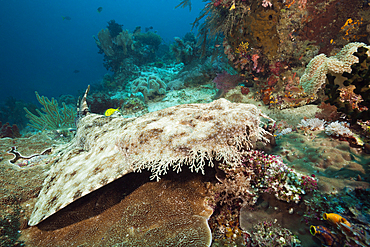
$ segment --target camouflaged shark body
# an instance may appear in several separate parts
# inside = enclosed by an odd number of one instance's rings
[[[157,179],[169,169],[181,172],[181,165],[189,166],[192,172],[204,172],[204,165],[213,166],[213,160],[221,160],[227,164],[232,165],[241,162],[239,150],[251,148],[266,132],[260,127],[260,117],[266,117],[253,105],[232,103],[224,99],[220,99],[207,104],[190,104],[171,107],[136,118],[108,117],[96,114],[88,114],[79,120],[77,131],[74,139],[52,166],[45,180],[29,222],[30,227],[35,225],[79,198],[131,172],[139,172],[145,169],[152,171],[152,179]]]

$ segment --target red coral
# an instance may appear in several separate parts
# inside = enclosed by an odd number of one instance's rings
[[[268,86],[272,87],[273,86],[277,83],[278,79],[279,78],[274,75],[271,75],[268,79],[268,83],[267,81]]]
[[[339,115],[337,111],[337,107],[329,104],[329,103],[327,104],[323,102],[317,107],[320,108],[322,111],[318,113],[316,113],[315,117],[321,119],[325,120],[326,121],[334,121],[338,119],[339,117]]]
[[[220,5],[222,1],[223,0],[218,0],[216,1],[215,1],[213,5],[216,7]]]
[[[259,69],[257,69],[258,63],[258,58],[259,58],[261,57],[257,54],[253,54],[252,56],[252,60],[254,65],[253,66],[253,70],[257,70],[258,73],[259,71]]]
[[[243,95],[247,95],[250,91],[249,88],[242,86],[241,88],[241,92]]]
[[[275,76],[279,76],[279,75],[281,71],[280,71],[283,66],[282,62],[277,62],[274,64],[269,66],[270,70]]]

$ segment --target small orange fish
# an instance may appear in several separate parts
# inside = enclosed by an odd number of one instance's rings
[[[342,223],[350,227],[351,227],[351,225],[346,219],[339,215],[334,213],[324,213],[323,215],[323,219],[328,221],[334,224],[335,225],[339,225],[337,224]]]
[[[215,47],[217,48],[221,46],[222,45],[216,44]]]

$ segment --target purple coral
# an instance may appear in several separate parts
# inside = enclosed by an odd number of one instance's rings
[[[241,83],[243,78],[238,75],[232,75],[225,71],[216,76],[213,81],[216,85],[216,88],[221,90],[225,93],[234,88],[240,83]]]
[[[0,138],[8,137],[13,138],[20,137],[21,135],[19,131],[19,129],[17,125],[16,124],[10,125],[8,122],[4,124],[0,121]]]

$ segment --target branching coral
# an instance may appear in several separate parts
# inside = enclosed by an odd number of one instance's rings
[[[113,44],[112,38],[108,29],[101,29],[98,34],[98,40],[96,40],[97,45],[102,49],[107,56],[112,56],[114,55]]]
[[[33,114],[26,108],[23,109],[27,112],[26,117],[30,119],[30,123],[27,125],[38,130],[43,130],[47,129],[50,130],[54,130],[62,128],[74,127],[75,123],[76,113],[75,109],[66,106],[64,102],[62,103],[63,107],[61,109],[58,107],[58,103],[53,97],[51,101],[45,96],[39,96],[38,92],[35,92],[37,98],[39,102],[44,107],[40,109],[45,113],[43,113],[37,109],[36,110],[39,116]]]
[[[239,166],[231,168],[222,165],[218,167],[224,171],[226,176],[224,179],[219,178],[217,179],[221,182],[216,184],[214,188],[215,194],[215,199],[214,203],[226,204],[233,205],[237,200],[241,199],[245,204],[249,204],[253,205],[258,199],[258,195],[252,187],[252,183],[255,176],[252,168],[243,166]]]
[[[310,119],[302,119],[300,124],[296,127],[300,128],[304,128],[302,129],[309,128],[313,131],[318,130],[324,130],[326,122],[325,120],[321,120],[318,118],[312,118]]]
[[[196,58],[195,53],[195,42],[187,41],[183,40],[178,37],[174,37],[175,43],[171,44],[170,49],[171,53],[175,56],[177,61],[180,62],[184,63],[185,65],[190,64],[191,61]]]
[[[123,54],[127,55],[128,50],[132,50],[134,49],[133,44],[134,44],[132,38],[132,34],[130,34],[127,30],[123,30],[125,31],[120,32],[115,39],[115,44],[116,42],[117,46],[122,47]]]
[[[290,230],[281,227],[275,223],[271,222],[263,221],[254,226],[254,230],[252,233],[251,238],[252,242],[251,246],[289,246],[296,247],[301,246],[300,241],[297,236],[295,236]]]
[[[123,26],[114,22],[113,25],[110,21],[108,28],[101,30],[98,34],[98,39],[94,37],[95,41],[99,48],[99,53],[105,55],[104,58],[105,62],[104,65],[107,69],[110,69],[114,72],[130,72],[132,69],[130,65],[134,62],[134,65],[139,65],[154,61],[156,54],[155,52],[159,47],[162,41],[161,37],[157,34],[152,32],[141,33],[139,28],[132,33],[127,30],[123,30],[121,26]]]
[[[238,49],[237,47],[235,51],[237,53],[246,53],[248,50],[249,43],[248,42],[244,43],[243,40],[239,45]]]
[[[325,127],[325,132],[326,134],[335,136],[340,137],[338,136],[344,137],[348,137],[353,136],[353,134],[351,130],[347,127],[348,125],[347,123],[335,121],[329,124]]]
[[[189,10],[191,11],[191,5],[192,7],[191,2],[191,0],[183,0],[180,2],[181,3],[177,5],[176,8],[180,7],[184,8],[188,6],[189,6]]]
[[[277,199],[289,202],[292,201],[298,203],[301,195],[314,190],[318,187],[315,179],[308,176],[302,175],[287,167],[278,156],[264,154],[263,152],[254,150],[255,151],[248,151],[243,153],[243,163],[239,165],[230,166],[222,164],[218,167],[225,172],[226,179],[220,179],[221,183],[216,185],[215,190],[217,195],[215,201],[216,202],[232,204],[235,199],[241,199],[243,203],[253,205],[257,200],[260,193],[269,193],[274,195]]]
[[[193,24],[193,28],[199,26],[199,32],[198,36],[200,37],[198,42],[202,47],[202,54],[205,54],[206,47],[211,37],[216,37],[216,39],[222,36],[228,37],[232,34],[233,28],[242,20],[244,16],[248,14],[250,9],[249,6],[249,1],[244,2],[240,1],[233,5],[233,0],[227,0],[225,1],[209,1],[198,17]],[[229,9],[233,6],[235,7],[231,10]],[[203,17],[205,19],[202,23]]]

